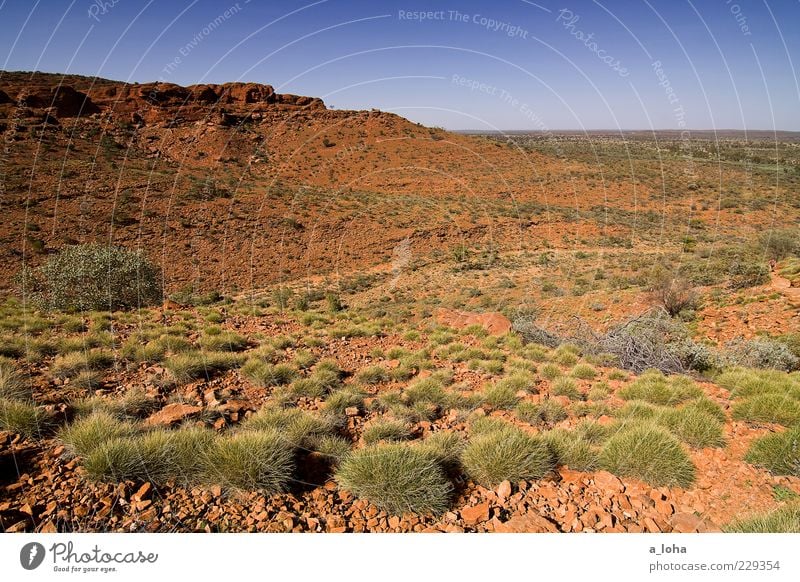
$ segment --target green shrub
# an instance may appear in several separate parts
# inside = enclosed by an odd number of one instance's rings
[[[723,528],[723,531],[730,533],[800,533],[800,503],[793,503],[767,513],[755,515],[747,518],[735,521]]]
[[[408,427],[404,422],[384,419],[372,422],[365,427],[362,436],[367,446],[384,440],[389,441],[403,440],[410,437],[410,432]]]
[[[659,405],[675,405],[690,399],[702,396],[703,392],[690,378],[683,376],[673,376],[668,378],[658,371],[649,371],[633,382],[625,386],[618,391],[618,396],[625,400],[641,400]]]
[[[159,270],[149,263],[143,254],[120,247],[92,244],[82,244],[66,247],[58,254],[50,256],[41,267],[24,271],[21,277],[22,291],[29,299],[47,309],[90,311],[104,309],[112,311],[155,304],[162,300]]]
[[[541,438],[530,435],[510,425],[507,428],[479,434],[471,437],[462,454],[461,461],[468,475],[478,483],[486,487],[494,488],[502,481],[507,480],[514,482],[525,479],[540,479],[554,467],[554,460],[548,444]]]
[[[123,421],[107,412],[97,411],[85,417],[80,418],[60,431],[58,437],[63,443],[69,455],[74,456],[86,457],[95,449],[104,443],[113,439],[120,439],[136,434],[136,429],[134,425]]]
[[[734,419],[742,420],[755,423],[776,423],[785,426],[789,426],[800,423],[800,402],[787,396],[776,393],[767,393],[747,398],[735,404],[732,409],[732,415]]]
[[[404,444],[385,444],[366,448],[353,452],[341,464],[335,475],[339,486],[393,514],[401,514],[406,512],[440,514],[448,508],[453,488],[440,465],[433,456],[418,448]]]
[[[221,485],[227,489],[251,491],[258,490],[268,494],[278,493],[286,490],[291,481],[294,468],[294,448],[287,443],[287,438],[276,431],[244,431],[230,436],[218,438],[208,453],[207,460],[206,477],[210,482]]]
[[[0,398],[0,429],[16,433],[28,438],[34,438],[43,436],[49,432],[53,424],[53,420],[49,414],[26,401]]]
[[[731,365],[753,368],[760,368],[790,371],[800,368],[800,358],[793,354],[787,345],[780,341],[769,338],[756,338],[748,340],[737,340],[726,344],[725,361]]]
[[[752,442],[745,458],[747,462],[764,468],[777,475],[783,475],[800,476],[800,425],[780,433],[770,434],[756,439]]]
[[[695,478],[695,469],[691,460],[676,438],[664,429],[651,424],[637,424],[618,432],[607,441],[600,453],[600,464],[604,469],[623,477],[634,477],[647,482],[654,486],[668,486],[677,485],[683,487],[689,487]]]

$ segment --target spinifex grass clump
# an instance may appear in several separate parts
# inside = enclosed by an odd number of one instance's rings
[[[231,436],[217,438],[207,454],[207,480],[232,490],[259,490],[269,494],[285,491],[291,480],[294,467],[294,449],[279,432],[272,430],[242,431]]]
[[[670,486],[675,485],[687,487],[695,480],[695,469],[691,460],[676,438],[665,429],[654,424],[643,422],[632,425],[621,430],[607,441],[600,453],[600,465],[605,469],[620,476],[627,476],[637,478],[656,486]]]
[[[472,436],[460,459],[468,475],[481,485],[493,488],[505,479],[513,482],[525,479],[537,479],[542,477],[554,467],[553,456],[547,442],[540,437],[530,435],[509,424],[505,427]]]
[[[752,516],[744,519],[734,521],[723,529],[725,532],[734,533],[800,533],[800,502],[795,502],[770,512]]]
[[[769,393],[784,395],[800,399],[800,380],[785,372],[773,370],[758,370],[743,368],[734,368],[725,371],[716,378],[717,383],[731,391],[731,398],[747,398]]]
[[[676,409],[668,409],[661,412],[657,417],[658,423],[667,428],[682,441],[694,448],[719,447],[724,445],[723,426],[719,420],[707,412],[696,406],[686,406]]]
[[[278,386],[290,384],[298,375],[297,370],[288,364],[273,364],[258,358],[249,358],[241,369],[242,375],[255,384],[264,387]]]
[[[252,431],[276,431],[286,442],[287,446],[294,447],[308,448],[310,442],[323,436],[332,433],[334,425],[330,418],[321,416],[295,408],[281,408],[274,406],[265,406],[256,413],[248,418],[241,426],[241,430]]]
[[[191,351],[172,356],[163,362],[165,367],[179,383],[201,378],[209,378],[221,372],[240,366],[243,361],[243,355],[227,352],[211,352]]]
[[[19,434],[28,438],[40,437],[48,433],[53,428],[53,419],[51,415],[27,401],[0,398],[0,429]]]
[[[0,399],[27,401],[32,400],[32,393],[30,388],[27,383],[17,369],[16,364],[11,360],[5,357],[0,356]]]
[[[619,390],[618,396],[626,400],[642,400],[657,405],[672,406],[693,398],[697,398],[703,395],[702,391],[690,378],[683,376],[677,376],[667,377],[662,373],[656,370],[649,370],[643,374],[636,380]]]
[[[107,412],[97,411],[89,415],[79,419],[62,429],[59,433],[59,438],[64,444],[69,454],[84,457],[106,442],[113,439],[120,439],[132,436],[137,432],[135,425],[131,423],[122,421],[117,417],[113,416]]]
[[[67,353],[66,355],[57,357],[50,370],[54,377],[65,378],[73,377],[84,371],[91,370],[101,370],[110,366],[114,361],[114,357],[112,353],[104,350],[92,350],[84,352],[82,351]]]
[[[440,514],[448,508],[453,488],[442,467],[435,457],[424,449],[407,444],[392,443],[372,446],[353,452],[342,463],[336,473],[336,479],[341,487],[393,514],[401,514],[406,512]]]
[[[520,403],[515,409],[515,415],[521,420],[533,425],[538,425],[551,426],[567,418],[568,414],[564,406],[554,399],[546,399],[537,404],[526,402]]]
[[[583,471],[591,471],[597,468],[599,463],[597,450],[576,431],[569,431],[562,429],[554,429],[543,434],[543,438],[550,448],[557,465],[565,465],[574,470]]]
[[[774,474],[783,475],[800,476],[800,426],[778,433],[770,434],[756,439],[752,442],[745,458],[747,462],[767,469]]]
[[[769,392],[746,398],[734,404],[732,411],[733,418],[754,423],[773,423],[790,426],[800,423],[800,401],[784,394]]]
[[[394,441],[403,440],[410,437],[410,432],[407,424],[400,421],[388,419],[380,419],[369,424],[363,430],[362,437],[367,445],[374,444],[380,441]]]

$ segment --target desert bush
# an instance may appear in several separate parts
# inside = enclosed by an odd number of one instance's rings
[[[790,371],[800,368],[800,358],[793,354],[787,345],[780,341],[768,338],[755,338],[750,340],[738,340],[727,343],[723,358],[726,364],[733,366],[741,366],[753,368],[772,369],[784,371]]]
[[[730,533],[800,533],[800,503],[796,502],[766,513],[754,515],[743,519],[736,520],[723,528],[723,531]]]
[[[502,481],[507,480],[514,482],[525,479],[537,479],[542,477],[554,467],[554,460],[548,444],[540,437],[532,436],[510,425],[505,428],[483,433],[471,437],[462,454],[461,461],[468,475],[478,483],[486,487],[494,488]]]
[[[353,452],[341,464],[335,475],[337,481],[341,487],[393,514],[412,512],[420,514],[440,514],[448,508],[453,488],[434,456],[419,448],[405,444],[384,444],[369,447]]]
[[[221,372],[240,366],[244,360],[244,355],[227,352],[211,352],[191,351],[174,355],[164,360],[164,366],[177,382],[185,382],[200,378],[209,378]]]
[[[800,230],[796,229],[773,229],[761,234],[760,241],[770,259],[781,260],[793,254],[800,252]]]
[[[659,371],[654,370],[642,375],[638,379],[618,390],[618,396],[625,400],[641,400],[659,405],[675,405],[690,399],[702,396],[703,392],[690,378],[683,376],[666,377]]]
[[[227,489],[251,491],[258,490],[268,494],[278,493],[286,490],[291,480],[294,467],[294,450],[285,437],[276,431],[270,430],[242,431],[230,436],[217,438],[208,452],[206,467],[206,479]]]
[[[557,465],[564,465],[574,470],[583,471],[594,471],[598,466],[598,452],[585,440],[577,433],[561,429],[554,429],[543,434],[544,439],[551,451]]]
[[[53,419],[48,413],[25,401],[0,398],[0,429],[12,432],[28,438],[36,438],[46,435],[53,426]]]
[[[21,276],[21,292],[35,303],[47,309],[88,311],[104,309],[113,311],[155,304],[161,301],[160,275],[157,269],[147,261],[143,253],[119,247],[93,244],[81,244],[67,247],[57,254],[50,256],[42,266],[24,271]]]
[[[362,435],[364,442],[368,445],[374,444],[380,441],[394,441],[406,439],[410,437],[410,432],[408,426],[403,422],[392,420],[382,419],[377,421],[372,422],[365,427]]]
[[[800,476],[800,425],[779,433],[771,434],[753,440],[745,457],[746,462],[763,467],[776,475],[783,475]]]
[[[117,417],[102,411],[97,411],[87,416],[79,419],[59,431],[58,437],[66,447],[67,455],[85,457],[105,442],[114,439],[122,439],[136,434],[136,427],[131,423],[122,421]]]
[[[697,294],[689,281],[683,278],[666,275],[657,278],[652,286],[651,291],[656,304],[664,308],[669,315],[673,317],[678,315],[683,311],[696,308],[698,300]]]
[[[620,476],[637,478],[656,486],[669,486],[676,485],[687,488],[695,479],[695,469],[689,457],[676,438],[663,428],[650,424],[638,424],[618,432],[607,441],[600,453],[600,465],[605,469]]]
[[[750,397],[736,403],[732,409],[732,415],[734,419],[742,420],[753,423],[774,423],[789,427],[800,422],[800,402],[785,395],[774,393],[766,393]]]

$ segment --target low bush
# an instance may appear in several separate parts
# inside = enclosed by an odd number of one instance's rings
[[[453,488],[442,467],[434,456],[420,448],[405,444],[384,444],[369,447],[353,452],[342,462],[335,475],[337,481],[341,487],[393,514],[409,512],[439,515],[449,507]]]
[[[792,371],[800,368],[800,359],[794,354],[786,343],[770,338],[756,338],[748,340],[736,340],[725,345],[724,362],[732,366],[742,366],[752,368],[772,369],[784,371]]]
[[[162,300],[159,271],[147,261],[143,253],[129,250],[121,247],[92,244],[83,244],[66,247],[58,254],[49,256],[43,265],[36,269],[25,269],[20,276],[20,291],[31,301],[46,309],[89,311],[103,309],[113,311],[155,304]]]
[[[619,476],[637,478],[656,486],[676,486],[687,487],[691,485],[695,477],[695,468],[691,460],[676,438],[663,428],[650,424],[638,424],[618,432],[607,441],[600,452],[600,465],[605,469]]]

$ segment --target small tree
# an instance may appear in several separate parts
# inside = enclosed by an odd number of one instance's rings
[[[47,260],[43,265],[35,269],[25,269],[19,278],[21,293],[33,302],[45,309],[74,310],[118,310],[154,304],[162,301],[162,291],[157,270],[146,258],[142,252],[115,246],[94,244],[82,244],[67,247]]]

